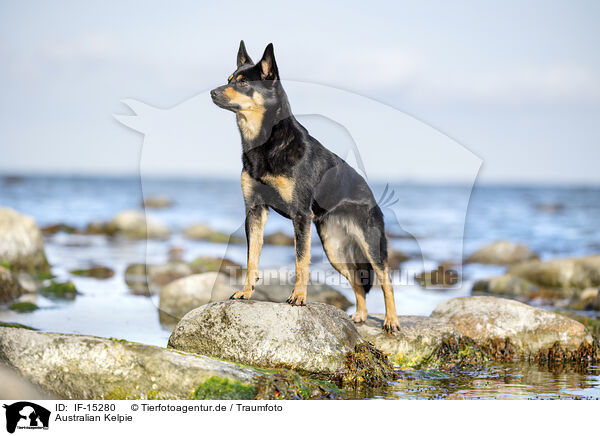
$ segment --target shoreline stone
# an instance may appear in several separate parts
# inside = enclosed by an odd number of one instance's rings
[[[468,257],[464,263],[475,263],[501,265],[511,265],[534,259],[538,259],[538,256],[526,246],[509,241],[501,240],[486,245],[477,250]]]
[[[361,336],[381,350],[398,366],[418,368],[460,364],[481,364],[487,361],[544,361],[549,359],[579,362],[600,359],[600,354],[592,336],[583,324],[562,315],[503,298],[474,296],[455,298],[442,303],[428,316],[400,316],[400,331],[390,336],[382,330],[384,314],[370,314],[366,322],[357,324],[357,329]]]
[[[460,297],[441,303],[431,314],[431,319],[447,323],[454,327],[464,339],[471,340],[480,347],[488,347],[491,355],[499,351],[504,360],[534,360],[551,353],[553,348],[558,347],[565,352],[565,357],[575,359],[594,356],[579,356],[580,352],[586,354],[586,347],[593,347],[593,338],[583,324],[561,315],[541,309],[532,307],[514,300],[483,296]],[[594,355],[596,350],[590,350]],[[499,346],[503,350],[496,350]]]
[[[12,272],[22,271],[33,274],[42,271],[48,271],[50,267],[45,254],[42,234],[35,221],[32,217],[20,213],[10,208],[0,208],[0,265],[8,266]]]
[[[122,340],[106,339],[90,336],[35,332],[23,329],[0,327],[0,360],[19,371],[29,381],[42,387],[59,398],[72,399],[190,399],[203,384],[213,378],[228,381],[235,387],[255,390],[256,378],[264,374],[260,371],[211,358]]]
[[[19,282],[17,278],[11,273],[11,271],[1,266],[0,267],[0,304],[8,303],[18,298],[27,292],[22,286]]]
[[[600,255],[573,258],[561,258],[548,261],[530,261],[513,266],[509,268],[508,273],[529,281],[537,285],[549,288],[555,290],[565,297],[577,297],[581,291],[587,288],[600,286]]]
[[[332,306],[318,303],[310,303],[302,307],[295,307],[285,303],[281,304],[248,300],[213,302],[188,313],[178,324],[169,339],[168,347],[194,353],[201,354],[263,368],[284,368],[306,373],[338,377],[344,375],[348,370],[345,364],[347,354],[353,352],[356,346],[364,342],[349,317],[342,311]]]

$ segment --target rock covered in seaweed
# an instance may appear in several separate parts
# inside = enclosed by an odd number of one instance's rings
[[[383,330],[384,314],[369,314],[366,322],[357,324],[357,330],[364,339],[372,343],[389,357],[394,364],[402,367],[406,366],[413,367],[427,364],[436,359],[436,353],[444,340],[460,337],[457,330],[449,324],[423,316],[399,316],[400,330],[392,336]]]
[[[561,315],[511,300],[501,298],[481,296],[455,298],[442,303],[432,312],[431,319],[449,324],[459,332],[461,337],[472,341],[479,346],[484,346],[503,343],[504,348],[510,347],[510,359],[534,359],[539,356],[546,354],[556,346],[565,351],[566,358],[578,359],[580,353],[586,354],[593,343],[592,336],[581,323]]]
[[[234,292],[230,277],[224,274],[216,272],[207,272],[200,274],[194,274],[181,278],[169,283],[160,290],[160,295],[159,308],[161,312],[161,322],[169,324],[175,324],[188,312],[198,307],[213,301],[227,300]]]

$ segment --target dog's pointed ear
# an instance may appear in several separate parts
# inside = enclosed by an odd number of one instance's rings
[[[264,80],[278,80],[279,78],[278,70],[274,54],[273,44],[269,43],[265,50],[261,60],[259,64],[261,72],[261,78]]]
[[[246,50],[246,48],[243,40],[241,40],[240,43],[237,56],[237,68],[245,64],[252,64],[252,61]]]

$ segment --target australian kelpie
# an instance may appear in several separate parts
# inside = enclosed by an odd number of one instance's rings
[[[237,57],[237,68],[228,78],[227,84],[210,91],[215,105],[235,113],[241,135],[243,168],[241,176],[241,184],[246,210],[245,226],[248,248],[247,273],[243,289],[233,294],[231,299],[250,299],[258,274],[258,264],[263,241],[263,232],[269,208],[292,220],[294,229],[296,262],[296,279],[293,291],[287,301],[291,305],[304,305],[307,298],[311,241],[311,227],[314,222],[328,259],[336,270],[348,279],[356,295],[356,312],[352,318],[356,323],[367,320],[366,294],[371,288],[376,275],[383,289],[386,309],[384,328],[388,331],[396,331],[399,327],[387,259],[387,243],[382,212],[365,180],[346,162],[319,143],[294,117],[280,79],[272,43],[267,46],[260,61],[255,64],[250,58],[241,40]]]

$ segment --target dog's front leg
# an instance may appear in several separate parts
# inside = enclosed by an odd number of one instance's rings
[[[305,305],[307,296],[307,287],[309,279],[309,268],[311,252],[311,235],[312,215],[302,214],[292,217],[294,228],[296,259],[296,279],[293,291],[287,301],[290,305]]]
[[[267,218],[268,210],[266,206],[258,206],[247,209],[246,214],[245,228],[247,241],[247,272],[245,282],[242,290],[235,293],[229,298],[233,299],[249,299],[254,291],[255,284],[258,277],[258,270],[260,254],[263,243],[264,229]]]

